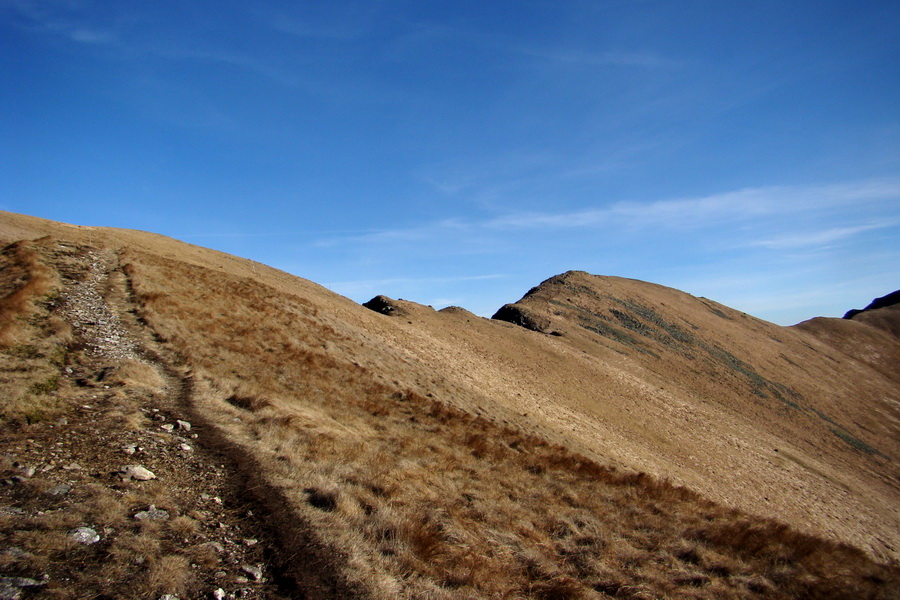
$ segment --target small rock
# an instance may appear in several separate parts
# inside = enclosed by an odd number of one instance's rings
[[[218,571],[214,573],[214,578],[218,579],[222,579],[227,577],[227,572],[223,571]]]
[[[99,534],[93,529],[86,527],[79,527],[68,532],[68,537],[79,544],[88,545],[98,542],[100,538]]]
[[[181,443],[179,447],[182,451],[186,452],[190,452],[194,449],[189,445],[185,443]]]
[[[22,588],[37,587],[45,584],[47,582],[40,582],[31,578],[19,577],[0,577],[0,600],[19,600],[22,596]]]
[[[133,444],[129,445],[127,445],[122,447],[122,451],[127,454],[130,455],[134,455],[137,450],[137,446]]]
[[[216,600],[224,600],[226,594],[222,588],[217,588],[212,594],[213,598]]]
[[[123,479],[134,479],[143,481],[155,479],[156,475],[147,469],[139,465],[129,465],[124,468],[123,473]]]
[[[11,558],[15,559],[24,558],[30,556],[30,553],[26,552],[21,548],[16,546],[12,546],[3,550],[0,555],[5,555]]]
[[[72,490],[72,486],[68,484],[59,484],[47,490],[46,494],[53,496],[62,496],[68,494]]]
[[[62,470],[73,471],[82,470],[82,468],[79,464],[75,463],[71,463],[60,468],[64,469]]]
[[[223,546],[219,543],[215,541],[211,541],[204,544],[205,545],[211,548],[218,553],[224,553],[225,550]]]
[[[251,576],[256,582],[261,581],[263,576],[263,572],[262,565],[257,565],[253,566],[249,565],[242,565],[240,570]]]
[[[60,417],[56,422],[56,425],[62,426],[68,424],[68,419],[64,417]]]
[[[36,468],[32,466],[28,465],[22,465],[20,468],[23,477],[29,478],[33,476],[36,472]]]
[[[177,596],[170,594],[166,594],[161,596],[158,600],[180,600]]]
[[[175,426],[172,424],[167,423],[160,426],[160,428],[168,432],[172,432],[174,430]]]
[[[146,511],[141,511],[135,514],[134,518],[138,520],[146,520],[155,521],[166,520],[169,518],[169,514],[166,510],[157,509],[154,505],[150,505]]]
[[[245,538],[244,537],[243,542],[247,547],[251,547],[255,546],[258,542],[258,540],[257,539],[249,538]]]
[[[189,422],[182,420],[176,420],[176,423],[179,428],[180,429],[184,431],[190,431],[191,429],[191,425]]]

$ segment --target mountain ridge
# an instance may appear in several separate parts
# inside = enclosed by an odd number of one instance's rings
[[[481,597],[515,592],[527,597],[621,597],[629,587],[682,597],[697,585],[720,597],[751,597],[755,588],[775,597],[803,579],[747,566],[772,548],[749,540],[757,529],[799,558],[819,548],[837,557],[847,543],[882,561],[896,560],[898,545],[898,382],[895,375],[897,341],[866,323],[821,319],[785,329],[716,303],[658,285],[573,271],[550,278],[510,305],[540,324],[544,334],[454,307],[437,311],[417,303],[380,297],[375,312],[312,283],[262,265],[147,233],[71,226],[2,213],[0,240],[32,239],[8,251],[9,264],[30,273],[14,252],[30,254],[63,299],[83,275],[67,275],[67,263],[90,265],[89,256],[103,256],[104,285],[97,291],[159,355],[173,356],[163,373],[190,380],[192,410],[238,455],[245,456],[303,530],[346,560],[338,572],[370,597]],[[90,345],[75,329],[73,341],[59,346],[76,374],[48,363],[42,367],[62,398],[78,389]],[[630,529],[600,532],[599,498],[641,489],[602,510],[633,509],[638,516],[618,519]],[[55,304],[37,303],[33,309],[50,323],[61,318]],[[706,506],[716,518],[704,526],[690,506]],[[670,538],[648,539],[638,525],[643,520]],[[15,343],[4,352],[11,369],[22,359]],[[19,424],[34,435],[53,420]],[[712,551],[733,553],[744,547],[742,558],[712,558]],[[484,553],[483,566],[468,559],[465,548]],[[31,400],[45,402],[54,397],[41,392]]]

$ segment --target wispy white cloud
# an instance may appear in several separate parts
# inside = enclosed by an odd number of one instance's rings
[[[360,280],[325,282],[322,285],[338,293],[350,296],[354,296],[372,290],[379,290],[403,288],[418,288],[422,286],[431,286],[500,279],[508,276],[504,274],[483,274],[485,275],[463,276],[423,277],[391,278]]]
[[[486,221],[483,226],[495,228],[530,229],[536,228],[555,229],[586,227],[608,224],[633,228],[659,227],[696,229],[727,222],[803,213],[807,215],[841,206],[856,205],[869,201],[900,200],[900,180],[878,180],[832,185],[792,186],[776,186],[745,189],[700,197],[661,200],[647,203],[621,202],[602,208],[560,213],[511,213]]]
[[[89,19],[85,16],[87,7],[84,3],[76,0],[71,0],[67,2],[46,2],[27,0],[12,0],[3,3],[16,14],[30,27],[40,31],[64,37],[73,42],[92,45],[107,44],[115,42],[119,37],[113,28],[104,26],[98,23],[88,23]]]
[[[552,62],[588,66],[640,67],[649,68],[667,68],[681,66],[681,61],[651,52],[641,51],[589,51],[572,48],[557,48],[519,47],[515,49],[521,54]]]
[[[819,231],[792,233],[767,239],[751,242],[749,246],[757,246],[776,250],[801,248],[815,246],[826,246],[855,236],[863,232],[896,226],[898,222],[889,222],[885,223],[873,224],[845,227],[831,228]]]
[[[548,232],[604,227],[617,231],[679,230],[692,231],[728,226],[732,227],[797,217],[813,223],[817,216],[851,208],[858,213],[871,203],[883,204],[895,200],[900,207],[900,179],[883,179],[831,185],[779,186],[751,188],[699,197],[667,199],[644,203],[620,202],[603,207],[563,212],[511,211],[479,220],[448,218],[405,227],[323,239],[316,242],[316,246],[327,247],[350,243],[380,245],[456,239],[468,236],[498,234],[504,232]],[[825,229],[817,232],[791,232],[769,239],[742,244],[776,249],[826,243],[895,224],[891,221],[878,224]],[[781,226],[790,230],[791,221],[786,221]]]

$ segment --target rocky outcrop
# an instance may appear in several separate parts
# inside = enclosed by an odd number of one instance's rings
[[[382,295],[378,295],[362,305],[365,307],[376,312],[387,315],[398,314],[399,307],[392,299]]]
[[[533,313],[515,304],[506,304],[497,311],[491,318],[495,320],[505,321],[537,332],[546,333],[550,325],[550,319]]]

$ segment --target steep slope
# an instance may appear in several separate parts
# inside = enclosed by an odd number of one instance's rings
[[[855,383],[888,417],[896,417],[897,386],[862,363],[835,374],[841,355],[805,332],[778,328],[712,303],[654,285],[571,273],[548,281],[508,311],[531,316],[521,323],[556,335],[477,317],[461,309],[434,310],[416,304],[382,298],[369,310],[310,282],[247,261],[142,232],[73,227],[5,213],[0,220],[0,238],[37,240],[27,250],[50,276],[60,268],[53,250],[63,244],[80,256],[104,252],[120,287],[105,290],[113,308],[166,363],[165,374],[191,391],[182,409],[207,429],[199,439],[230,460],[245,482],[243,501],[270,515],[280,530],[269,568],[308,597],[543,598],[664,597],[891,597],[897,568],[878,566],[846,541],[881,558],[893,557],[897,542],[896,422],[859,413],[842,393]],[[49,423],[13,420],[8,425],[33,436]],[[57,366],[63,393],[71,388],[64,363]],[[816,396],[833,381],[840,393]],[[701,491],[701,497],[661,478]],[[4,354],[15,359],[15,339]],[[19,290],[26,277],[8,282]]]
[[[896,465],[900,392],[896,382],[896,343],[883,339],[885,356],[880,366],[849,356],[807,334],[808,328],[782,328],[706,300],[653,284],[572,272],[548,280],[502,312],[514,312],[554,335],[553,343],[579,351],[588,363],[602,358],[603,373],[580,381],[602,382],[618,369],[618,380],[591,394],[588,388],[577,402],[572,393],[564,401],[590,422],[581,436],[587,444],[596,429],[595,420],[617,422],[629,440],[627,447],[646,451],[631,462],[650,472],[670,476],[721,501],[761,514],[778,514],[795,524],[868,546],[883,556],[893,556],[897,549],[898,499]],[[624,382],[631,388],[610,394],[609,386]],[[861,521],[868,532],[860,536]]]

